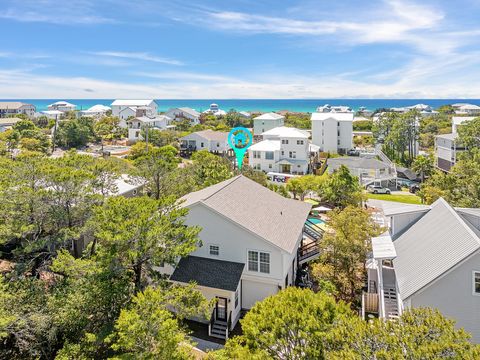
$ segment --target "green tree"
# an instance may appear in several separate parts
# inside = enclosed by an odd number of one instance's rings
[[[125,271],[133,272],[136,290],[141,290],[144,271],[151,274],[152,266],[158,266],[163,263],[169,263],[173,264],[178,256],[186,256],[196,248],[199,243],[197,236],[199,232],[198,227],[185,227],[184,222],[184,217],[188,211],[184,208],[178,208],[172,198],[157,200],[146,197],[130,198],[113,197],[108,199],[104,205],[96,208],[90,224],[94,238],[93,247],[98,243],[99,256],[113,261]]]
[[[237,171],[237,173],[240,173],[245,176],[254,181],[255,181],[261,185],[266,187],[268,182],[268,180],[266,174],[262,171],[256,170],[249,166],[243,166],[241,170],[242,171]]]
[[[325,337],[334,326],[337,321],[345,316],[349,317],[355,316],[344,303],[337,304],[333,298],[323,293],[315,293],[310,290],[303,290],[292,286],[274,295],[256,303],[241,322],[243,334],[228,340],[225,349],[218,354],[224,358],[281,359],[325,359]]]
[[[202,188],[210,186],[230,178],[232,175],[231,163],[226,159],[216,155],[212,154],[205,150],[194,152],[191,159],[194,163],[189,168],[194,179],[194,181],[198,188]]]
[[[467,149],[475,149],[480,147],[480,116],[458,127],[459,142],[467,147]]]
[[[349,205],[357,205],[361,204],[363,197],[362,191],[357,177],[351,175],[347,167],[343,165],[341,167],[322,180],[319,186],[318,195],[321,199],[335,207],[343,208]]]
[[[420,174],[421,180],[423,184],[424,181],[426,176],[430,176],[434,170],[434,159],[432,154],[428,154],[430,155],[421,155],[416,157],[412,164],[412,170],[416,172],[418,174]]]
[[[58,124],[55,136],[55,143],[59,146],[66,148],[76,148],[84,146],[90,141],[92,140],[92,135],[93,131],[88,124],[80,119],[75,119],[71,120],[60,121]]]
[[[137,171],[135,173],[146,180],[147,184],[146,186],[147,190],[151,195],[154,198],[158,200],[162,196],[161,189],[162,181],[166,175],[177,167],[180,160],[178,156],[178,150],[169,145],[160,148],[152,147],[147,151],[135,159],[134,162]]]
[[[365,264],[368,252],[371,251],[370,244],[370,239],[375,236],[379,235],[383,230],[372,219],[369,212],[359,207],[349,206],[341,211],[335,210],[330,213],[329,227],[332,231],[326,232],[320,244],[320,259],[312,266],[312,273],[318,281],[324,280],[328,281],[334,285],[338,292],[338,297],[349,302],[354,302],[358,295],[364,284],[365,272]]]
[[[308,192],[315,191],[319,188],[321,181],[320,177],[313,175],[304,175],[306,176],[292,178],[288,181],[286,185],[286,189],[293,194],[295,200],[298,195],[303,202],[305,197]]]

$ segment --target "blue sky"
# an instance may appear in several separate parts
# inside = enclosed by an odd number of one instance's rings
[[[308,0],[304,1],[268,1],[94,0],[0,0],[0,32],[3,41],[0,50],[0,98],[218,98],[480,98],[480,0],[446,1],[395,0],[347,1]]]

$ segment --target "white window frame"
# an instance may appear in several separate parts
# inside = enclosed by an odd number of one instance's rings
[[[476,292],[475,281],[475,275],[478,274],[479,276],[480,277],[480,270],[473,270],[472,273],[472,295],[476,296],[480,296],[480,292]],[[479,281],[480,279],[479,277]]]
[[[209,244],[209,255],[212,256],[219,256],[220,254],[220,246],[217,244]],[[218,250],[216,251],[219,253],[215,254],[212,254],[212,247],[217,247]]]
[[[271,254],[270,252],[257,250],[248,249],[247,252],[247,270],[250,272],[254,272],[264,274],[270,274],[271,272]],[[251,252],[256,253],[256,266],[257,270],[251,270],[250,267],[250,258],[249,256]],[[262,265],[268,264],[268,271],[269,272],[261,271],[261,267],[262,263]],[[264,261],[262,262],[261,259],[261,255],[268,255],[268,263]],[[255,261],[255,260],[252,260],[252,262]]]

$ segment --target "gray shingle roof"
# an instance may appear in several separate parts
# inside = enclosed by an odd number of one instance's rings
[[[12,110],[18,109],[25,105],[30,105],[25,103],[19,102],[0,102],[0,109],[5,110],[9,109]]]
[[[236,291],[244,268],[244,264],[233,262],[207,258],[192,256],[187,256],[180,260],[170,278],[170,280],[186,283],[193,281],[198,285],[202,286],[230,291]]]
[[[300,201],[285,198],[250,179],[242,175],[233,178],[199,191],[191,193],[183,197],[183,206],[190,206],[199,202],[217,212],[269,242],[290,253],[293,252],[311,208],[311,205]]]
[[[357,157],[339,157],[337,158],[331,158],[327,160],[328,165],[335,169],[341,167],[339,166],[344,165],[350,168],[369,169],[386,169],[390,167],[387,163],[374,159]]]
[[[428,212],[395,240],[394,243],[397,254],[397,258],[393,261],[399,289],[401,295],[404,300],[426,286],[480,248],[479,230],[463,218],[444,200],[441,198],[433,204]]]
[[[205,130],[192,133],[193,134],[197,134],[202,137],[208,140],[219,141],[225,141],[225,143],[228,139],[228,134],[230,133],[226,132],[214,131],[210,129],[206,130]]]

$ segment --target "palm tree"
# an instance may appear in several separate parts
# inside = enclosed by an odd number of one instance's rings
[[[412,164],[412,169],[418,174],[420,174],[422,183],[424,182],[425,178],[425,176],[429,176],[433,171],[434,167],[433,161],[433,157],[430,153],[429,155],[421,155],[416,157]]]

